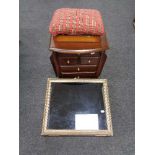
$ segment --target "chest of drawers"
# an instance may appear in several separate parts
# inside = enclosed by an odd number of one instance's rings
[[[57,77],[64,78],[97,78],[100,74],[105,63],[107,57],[105,53],[103,52],[92,52],[84,54],[66,54],[55,52],[53,52],[50,58],[53,65],[53,67]]]
[[[89,36],[90,37],[83,36],[85,37],[79,36],[63,36],[51,37],[50,42],[50,50],[52,53],[50,59],[54,69],[56,76],[62,78],[97,78],[100,74],[105,63],[107,57],[104,50],[108,49],[108,46],[105,34],[103,37],[99,37],[93,36],[95,37]]]

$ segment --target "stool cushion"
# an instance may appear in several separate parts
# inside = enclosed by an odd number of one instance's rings
[[[102,19],[101,15],[99,11],[94,9],[76,9],[66,8],[62,8],[55,11],[50,24],[49,30],[52,35],[55,36],[59,34],[74,35],[103,35],[104,33],[104,28]]]

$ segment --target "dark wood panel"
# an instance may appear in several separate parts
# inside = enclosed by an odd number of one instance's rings
[[[100,57],[101,56],[101,52],[89,52],[91,53],[87,53],[81,54],[82,58],[83,56],[86,57],[84,56],[89,57]]]
[[[61,57],[77,57],[81,55],[79,54],[70,54],[62,53],[58,53],[58,56]]]
[[[62,65],[77,65],[79,61],[78,57],[60,57],[58,58],[59,60],[59,64]]]
[[[97,66],[95,65],[88,65],[90,66],[85,65],[81,66],[83,65],[79,65],[75,66],[60,66],[60,70],[63,72],[89,72],[96,71],[97,70]]]
[[[81,57],[80,60],[80,64],[83,65],[97,65],[99,63],[99,59],[101,58],[98,57]]]
[[[60,72],[60,67],[58,63],[57,54],[58,53],[53,52],[50,58],[51,62],[51,63],[53,66],[56,76],[58,76],[59,78]]]
[[[78,57],[76,56],[85,57],[100,57],[101,56],[101,52],[88,52],[90,53],[78,54],[70,54],[62,53],[58,53],[58,56],[61,57]]]
[[[107,58],[107,55],[104,53],[102,53],[98,66],[96,74],[97,77],[99,77],[101,73]]]
[[[61,55],[60,57],[60,53],[54,52],[53,53],[51,57],[51,62],[52,64],[57,77],[70,78],[97,78],[100,74],[102,70],[105,63],[107,57],[105,53],[103,52],[99,53],[102,55],[98,56],[91,56],[90,52],[88,55],[86,53],[85,55],[81,54],[75,54],[71,56],[67,54],[65,55]]]
[[[96,77],[96,76],[95,72],[86,72],[80,73],[82,72],[78,73],[80,72],[65,72],[67,73],[63,72],[61,74],[62,79],[63,78],[91,78]]]

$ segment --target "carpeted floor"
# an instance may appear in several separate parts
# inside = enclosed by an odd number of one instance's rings
[[[135,37],[134,30],[132,23],[134,16],[134,0],[78,0],[80,1],[66,0],[20,0],[20,155],[134,155],[134,86],[134,57],[135,53],[134,40]],[[51,15],[55,9],[60,8],[61,7],[98,8],[102,13],[108,38],[110,45],[110,50],[107,51],[108,58],[101,76],[99,78],[107,78],[109,81],[109,85],[111,106],[113,121],[114,137],[44,137],[40,137],[41,130],[43,107],[44,109],[44,101],[47,77],[55,77],[49,58],[50,54],[48,50],[49,39],[48,26],[51,19]]]

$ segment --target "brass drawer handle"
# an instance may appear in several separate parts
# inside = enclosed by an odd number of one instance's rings
[[[80,70],[79,66],[77,70],[80,71]]]
[[[70,62],[71,61],[67,60],[67,64],[70,64]]]
[[[89,63],[92,61],[88,60],[88,64]]]

